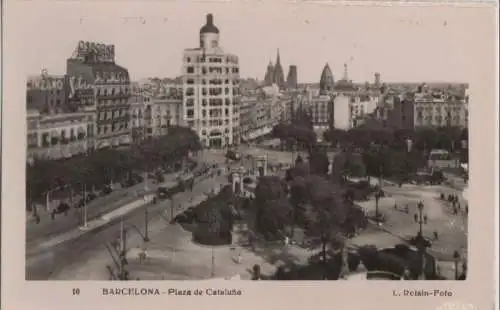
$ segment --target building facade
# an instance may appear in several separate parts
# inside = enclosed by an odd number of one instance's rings
[[[28,161],[38,158],[49,159],[55,159],[66,158],[89,151],[93,146],[95,136],[94,132],[95,124],[95,113],[91,112],[82,112],[46,115],[40,113],[39,111],[30,109],[27,114],[27,157]]]
[[[352,126],[352,118],[350,102],[351,100],[349,96],[343,94],[339,94],[334,97],[333,102],[333,127],[338,129],[345,130],[349,130]]]
[[[95,148],[111,147],[131,143],[131,129],[129,126],[129,98],[131,94],[130,85],[130,80],[128,70],[120,66],[115,63],[114,49],[114,45],[108,45],[92,42],[86,42],[80,41],[72,57],[67,60],[67,75],[72,77],[73,81],[82,81],[93,88],[93,98],[94,108],[96,115],[96,131]]]
[[[413,101],[411,102],[413,106],[413,115],[407,115],[408,118],[412,118],[415,127],[442,127],[447,126],[468,128],[468,98],[461,98],[453,96],[448,96],[444,94],[431,96],[432,95],[426,95],[416,94]]]
[[[42,74],[35,76],[29,76],[27,80],[26,104],[28,110],[36,110],[43,114],[52,114],[61,113],[65,111],[68,95],[68,80],[66,75],[49,75],[47,70],[42,70]]]
[[[248,142],[271,133],[273,126],[279,121],[274,117],[278,112],[272,109],[277,109],[276,104],[277,98],[248,97],[242,99],[240,110],[240,120],[242,140]]]
[[[224,52],[219,45],[219,29],[215,26],[212,14],[208,14],[205,25],[200,30],[200,44],[198,48],[184,50],[182,74],[182,86],[183,90],[182,103],[183,122],[198,134],[203,145],[218,148],[238,144],[240,140],[239,123],[239,104],[240,100],[239,85],[239,64],[238,57]]]
[[[151,121],[150,126],[148,132],[154,136],[163,135],[167,134],[169,127],[174,126],[183,126],[183,119],[182,115],[183,111],[182,106],[183,106],[182,99],[172,98],[165,96],[160,96],[156,98],[152,98],[151,109]]]

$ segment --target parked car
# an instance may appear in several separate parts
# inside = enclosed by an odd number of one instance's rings
[[[228,150],[225,156],[226,156],[226,158],[233,160],[240,160],[241,158],[241,154],[237,152],[232,150]]]
[[[169,192],[167,188],[165,187],[159,187],[157,191],[157,197],[160,199],[165,199],[169,198]]]
[[[54,215],[55,214],[59,214],[64,213],[66,216],[70,208],[69,204],[65,203],[66,202],[62,202],[52,211]]]
[[[127,179],[121,182],[122,189],[123,188],[128,188],[133,186],[139,183],[135,179],[131,178],[129,179]]]
[[[105,185],[101,192],[102,195],[106,195],[110,194],[113,190],[110,185],[106,185],[106,187]]]
[[[412,245],[417,247],[421,244],[423,243],[423,245],[427,248],[431,247],[432,246],[432,242],[430,238],[423,236],[417,236],[419,235],[412,237],[409,242]]]
[[[97,197],[97,195],[95,193],[91,192],[87,194],[86,198],[86,202],[90,202],[96,199]]]

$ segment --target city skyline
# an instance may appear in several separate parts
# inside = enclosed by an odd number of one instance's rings
[[[300,18],[297,5],[290,4],[215,4],[194,6],[182,3],[154,4],[165,10],[156,9],[153,15],[146,5],[139,5],[131,3],[121,4],[119,8],[112,4],[103,4],[98,11],[92,11],[89,5],[72,3],[71,7],[61,3],[43,3],[45,10],[23,10],[23,2],[10,5],[10,10],[22,10],[25,17],[20,23],[12,21],[24,40],[15,41],[17,49],[25,51],[24,71],[26,75],[33,75],[46,68],[50,74],[63,74],[66,68],[66,59],[70,57],[80,40],[101,42],[115,45],[116,63],[128,69],[133,80],[151,77],[175,77],[181,75],[183,49],[198,46],[198,34],[207,13],[213,13],[215,23],[221,32],[221,44],[226,52],[238,55],[240,62],[242,78],[257,78],[262,81],[269,61],[275,62],[277,48],[280,52],[281,62],[287,74],[289,65],[298,66],[298,83],[317,83],[325,63],[329,63],[336,81],[342,78],[343,66],[346,62],[349,69],[349,78],[358,83],[373,82],[375,72],[380,72],[383,82],[467,82],[474,60],[469,57],[471,49],[482,48],[475,43],[476,33],[465,31],[469,20],[473,18],[475,9],[465,9],[445,7],[429,11],[424,8],[406,7],[341,7],[321,5],[300,6]],[[373,23],[360,23],[369,17],[373,19]],[[279,17],[273,14],[278,8],[282,13]],[[479,34],[482,29],[483,23],[476,28]],[[60,24],[64,24],[65,32],[61,32]]]

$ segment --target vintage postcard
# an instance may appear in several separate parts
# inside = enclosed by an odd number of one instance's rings
[[[495,273],[494,241],[497,110],[497,8],[493,3],[463,3],[459,4],[407,3],[265,2],[236,0],[225,2],[8,1],[4,3],[2,162],[2,309],[122,309],[206,306],[223,307],[297,307],[310,303],[323,308],[363,309],[376,305],[382,309],[493,309]]]

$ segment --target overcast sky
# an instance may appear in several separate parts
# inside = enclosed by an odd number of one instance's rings
[[[200,27],[204,24],[206,13],[213,13],[215,23],[220,31],[222,49],[239,56],[241,77],[256,77],[262,80],[269,60],[274,61],[279,47],[286,76],[290,63],[298,66],[299,82],[318,82],[324,64],[328,62],[336,79],[341,78],[345,62],[349,67],[349,77],[357,82],[372,81],[375,72],[380,72],[382,80],[390,82],[439,81],[466,82],[474,62],[470,55],[485,42],[483,35],[491,32],[490,25],[477,21],[477,9],[454,7],[378,7],[358,6],[344,7],[327,5],[232,3],[193,4],[186,1],[167,3],[153,2],[129,3],[125,1],[84,4],[77,2],[61,3],[41,1],[9,2],[7,9],[7,41],[22,60],[22,70],[27,74],[38,74],[43,67],[53,74],[65,74],[66,59],[72,54],[79,40],[93,40],[115,45],[116,62],[127,68],[134,80],[146,77],[173,77],[180,74],[183,48],[197,47]]]

